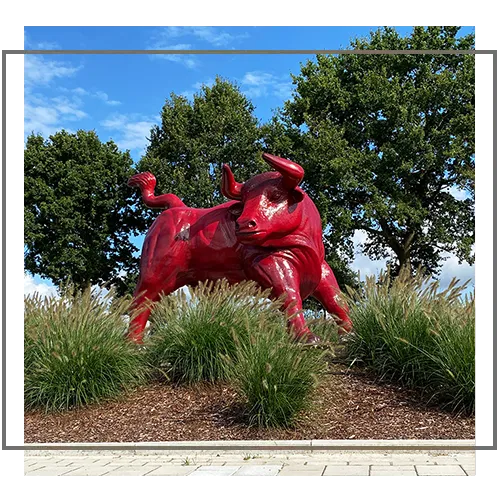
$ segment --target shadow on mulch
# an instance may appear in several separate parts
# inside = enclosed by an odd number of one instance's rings
[[[138,388],[120,400],[59,413],[27,412],[25,416],[25,443],[48,442],[142,442],[208,440],[353,439],[474,439],[475,421],[473,416],[457,415],[435,407],[428,407],[417,392],[374,380],[369,374],[357,368],[348,370],[335,364],[314,392],[312,409],[301,414],[293,429],[264,429],[247,426],[243,408],[231,386],[225,383],[204,384],[188,387],[157,383]]]

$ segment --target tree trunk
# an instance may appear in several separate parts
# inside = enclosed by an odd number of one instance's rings
[[[407,233],[404,239],[403,244],[398,247],[398,251],[396,253],[399,263],[398,267],[396,271],[396,276],[398,276],[403,268],[408,267],[410,271],[412,267],[411,262],[411,246],[415,235],[415,231],[410,231],[412,232]]]
[[[395,276],[399,276],[403,268],[408,267],[411,271],[411,258],[409,252],[402,252],[398,257],[398,266],[395,273]]]

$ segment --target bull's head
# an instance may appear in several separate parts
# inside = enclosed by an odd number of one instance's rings
[[[278,172],[268,172],[257,175],[245,183],[236,182],[228,164],[223,166],[222,184],[221,189],[224,196],[241,202],[241,213],[236,222],[236,236],[240,242],[250,244],[261,244],[270,239],[274,240],[287,235],[294,231],[300,225],[302,211],[297,209],[305,194],[298,186],[304,176],[304,172],[301,166],[289,160],[265,153],[262,158]]]

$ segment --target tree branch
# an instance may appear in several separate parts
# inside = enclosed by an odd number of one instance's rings
[[[383,231],[377,230],[368,226],[361,225],[357,227],[359,230],[363,230],[367,232],[375,235],[382,236],[384,235]]]

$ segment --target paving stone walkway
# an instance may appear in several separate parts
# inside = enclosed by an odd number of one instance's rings
[[[400,476],[468,476],[475,475],[475,451],[348,451],[235,451],[141,451],[107,451],[103,450],[73,451],[38,451],[25,451],[25,476],[202,476],[379,476],[383,475]]]

